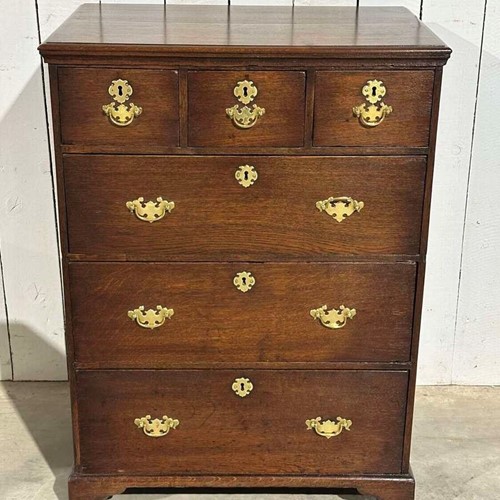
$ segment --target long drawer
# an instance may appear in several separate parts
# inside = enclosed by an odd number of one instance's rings
[[[425,168],[425,157],[158,157],[79,155],[64,157],[64,169],[69,249],[71,253],[97,256],[102,259],[159,260],[258,260],[289,259],[329,260],[336,254],[419,254],[419,249]]]
[[[76,361],[88,366],[132,368],[167,368],[170,364],[224,362],[240,363],[257,362],[409,361],[412,329],[415,263],[376,264],[238,263],[225,264],[71,263],[70,268],[72,323]]]
[[[298,474],[369,474],[400,473],[408,377],[407,372],[357,371],[326,371],[224,370],[220,371],[183,370],[179,371],[99,371],[77,372],[76,396],[79,413],[80,454],[77,469],[84,473],[139,474]]]

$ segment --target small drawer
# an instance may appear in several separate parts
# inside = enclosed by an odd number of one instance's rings
[[[110,69],[106,68],[59,68],[58,75],[62,144],[88,147],[99,146],[99,150],[111,149],[109,151],[129,152],[150,147],[156,150],[179,145],[178,75],[176,71],[158,70],[143,70],[123,68]]]
[[[315,90],[314,139],[314,146],[341,146],[422,147],[428,146],[431,115],[434,75],[432,71],[369,71],[352,72],[320,71],[316,73]]]
[[[331,260],[334,254],[418,254],[419,250],[424,181],[426,164],[425,157],[174,157],[139,157],[133,156],[69,155],[64,160],[69,247],[71,253],[132,260],[249,260],[302,259]]]
[[[305,91],[305,73],[297,71],[193,71],[188,74],[188,109],[189,145],[195,147],[220,146],[233,147],[246,146],[263,147],[267,146],[282,147],[298,147],[303,145],[304,137]]]
[[[373,371],[243,370],[99,371],[77,372],[77,398],[80,459],[75,466],[80,473],[166,475],[189,474],[271,475],[276,474],[304,475],[317,474],[400,474],[408,379],[408,372],[398,371],[389,372]]]
[[[86,367],[115,368],[165,368],[173,363],[314,362],[357,361],[385,362],[408,361],[410,352],[416,267],[414,263],[339,263],[331,264],[297,263],[262,264],[241,262],[228,264],[138,263],[70,263],[72,327],[77,362]]]

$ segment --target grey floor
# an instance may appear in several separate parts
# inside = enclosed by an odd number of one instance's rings
[[[418,390],[415,419],[412,465],[417,479],[417,500],[500,500],[500,388],[423,387]],[[66,483],[72,461],[72,452],[67,383],[0,383],[0,500],[67,500]],[[113,497],[117,500],[157,500],[169,498],[173,500],[205,500],[228,499],[228,495],[191,495],[132,495]],[[305,500],[307,495],[230,495],[230,500]],[[307,500],[354,499],[358,496],[309,495]]]

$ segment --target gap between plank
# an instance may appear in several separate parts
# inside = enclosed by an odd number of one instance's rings
[[[473,156],[473,148],[477,115],[477,111],[479,94],[479,89],[484,48],[485,27],[486,25],[488,0],[484,0],[484,6],[482,32],[481,36],[477,76],[475,100],[473,116],[473,120],[471,134],[471,143],[468,167],[466,189],[466,198],[465,202],[460,253],[459,271],[457,293],[457,297],[455,311],[455,320],[453,338],[451,372],[451,378],[450,383],[454,386],[454,373],[457,335],[458,321],[458,316],[460,304],[460,299],[462,275],[462,270],[464,254],[464,247],[467,218],[471,172]]]

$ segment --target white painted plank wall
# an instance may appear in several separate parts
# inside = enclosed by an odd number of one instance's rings
[[[42,82],[39,57],[37,53],[38,37],[35,2],[12,2],[4,1],[2,5],[2,28],[0,32],[1,61],[0,86],[0,231],[4,284],[8,315],[14,379],[65,379],[65,368],[61,293],[51,174]]]
[[[419,378],[419,383],[500,383],[498,362],[500,327],[495,315],[500,305],[500,273],[498,263],[499,221],[491,216],[500,184],[497,140],[500,129],[490,110],[498,84],[499,0],[488,0],[483,58],[476,115],[476,100],[485,0],[460,1],[420,0],[359,0],[360,5],[404,5],[429,24],[455,51],[445,69],[429,242],[428,271],[425,293]],[[65,377],[62,331],[62,304],[58,269],[50,158],[47,140],[42,75],[47,79],[46,70],[42,73],[36,47],[38,43],[37,12],[41,39],[45,38],[84,0],[33,0],[17,3],[1,0],[3,21],[0,39],[0,249],[2,253],[7,312],[4,308],[0,286],[0,378],[10,378],[13,367],[15,379],[59,379]],[[356,0],[231,0],[231,4],[264,5],[356,5]],[[228,0],[167,0],[167,3],[227,4]],[[111,3],[165,3],[161,0],[107,0]],[[11,364],[6,313],[10,319]]]
[[[462,261],[456,336],[454,345],[453,382],[460,384],[497,384],[500,367],[500,231],[500,218],[498,208],[500,189],[500,122],[498,108],[500,81],[500,0],[488,0],[485,21],[483,48],[481,58],[481,77],[479,82],[476,119],[473,145]]]
[[[424,299],[420,350],[419,383],[452,384],[452,366],[456,321],[456,315],[461,253],[474,118],[485,0],[464,1],[450,0],[445,3],[440,0],[424,0],[423,19],[455,51],[444,69],[432,200],[425,294]]]

